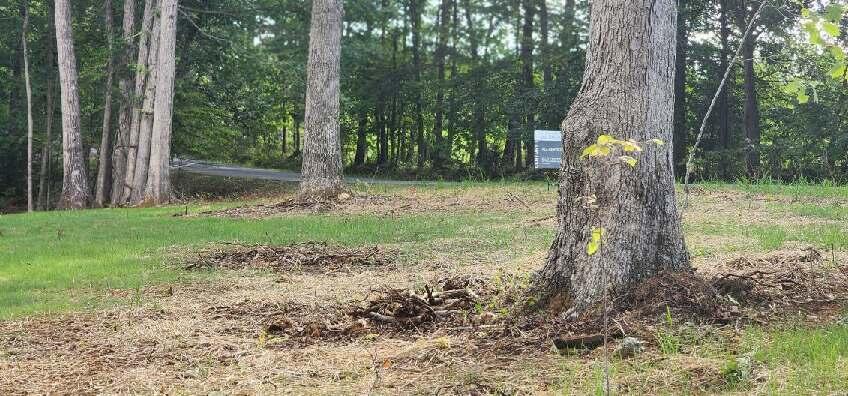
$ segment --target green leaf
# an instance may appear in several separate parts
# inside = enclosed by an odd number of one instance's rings
[[[800,79],[796,78],[788,83],[783,87],[784,92],[788,94],[792,94],[792,95],[796,94],[802,90],[802,83]]]
[[[831,4],[826,7],[824,14],[825,19],[833,23],[839,22],[842,18],[843,13],[846,11],[846,7],[835,4]]]
[[[838,63],[831,69],[830,74],[832,78],[837,79],[841,79],[846,77],[846,64],[844,61],[840,63]]]
[[[816,23],[812,21],[809,21],[803,24],[803,29],[809,34],[810,38],[810,42],[816,45],[826,45],[823,39]]]
[[[592,231],[591,239],[587,246],[587,254],[590,256],[594,255],[598,250],[601,244],[603,236],[605,232],[604,228],[599,227],[595,227]]]
[[[834,58],[838,61],[842,61],[846,59],[846,55],[844,51],[840,46],[835,45],[829,47],[830,52]]]
[[[627,141],[623,141],[619,142],[624,152],[641,152],[642,150],[637,141],[629,140]]]
[[[805,91],[798,92],[797,99],[800,104],[804,104],[808,103],[810,98],[806,93]]]
[[[802,8],[801,13],[802,17],[805,18],[810,18],[811,13],[809,9],[807,8]]]
[[[632,168],[636,166],[637,162],[638,161],[634,158],[630,156],[625,156],[627,155],[619,157],[620,159],[621,160]]]
[[[611,150],[609,146],[597,144],[594,144],[587,147],[583,150],[582,157],[604,157],[609,155]]]
[[[609,135],[603,134],[598,137],[597,142],[598,145],[608,145],[616,142],[617,140],[613,137]]]
[[[840,34],[840,30],[839,26],[835,23],[827,21],[822,23],[822,27],[825,32],[830,36],[834,38],[838,38]]]
[[[665,144],[663,140],[656,138],[655,139],[651,139],[650,142],[651,142],[658,146],[662,146]]]

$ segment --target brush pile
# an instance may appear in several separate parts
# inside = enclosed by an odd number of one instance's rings
[[[376,246],[353,248],[333,246],[321,243],[309,243],[281,246],[249,245],[235,245],[235,248],[220,248],[201,253],[198,258],[187,265],[186,269],[216,268],[221,269],[260,269],[278,272],[299,272],[330,273],[350,270],[355,268],[370,267],[385,267],[394,263],[396,254],[384,250]]]

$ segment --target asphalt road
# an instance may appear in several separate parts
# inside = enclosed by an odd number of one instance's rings
[[[175,159],[172,163],[171,168],[191,173],[216,176],[280,181],[285,182],[299,182],[301,177],[300,173],[287,170],[278,170],[255,168],[251,168],[237,165],[213,163],[204,161],[180,159]],[[346,177],[345,180],[349,183],[354,183],[358,182],[374,184],[412,185],[425,184],[427,182],[379,179],[359,177]]]

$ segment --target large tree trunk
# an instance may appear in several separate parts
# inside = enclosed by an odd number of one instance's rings
[[[108,53],[106,69],[106,80],[104,90],[104,107],[101,134],[101,141],[99,155],[99,161],[98,172],[95,187],[95,196],[94,205],[101,208],[111,196],[112,178],[112,136],[111,131],[112,95],[113,73],[113,33],[112,0],[105,0],[104,5],[104,20],[107,39],[107,49]]]
[[[339,132],[341,29],[342,25],[343,8],[341,0],[313,0],[307,78],[305,117],[305,135],[300,192],[302,196],[321,196],[332,195],[344,188],[342,173],[341,146]]]
[[[687,22],[686,3],[681,3],[678,12],[678,22],[676,40],[676,57],[674,89],[674,139],[673,156],[675,167],[675,172],[682,175],[685,171],[686,153],[686,149],[688,137],[688,130],[686,104],[686,66],[688,47],[688,33]]]
[[[86,207],[89,201],[89,190],[82,148],[80,113],[80,105],[77,70],[72,32],[71,13],[69,0],[55,0],[55,22],[61,92],[62,126],[63,132],[63,182],[62,193],[58,206],[62,209],[81,209]]]
[[[119,73],[119,91],[121,96],[118,114],[118,128],[112,162],[113,166],[112,186],[110,200],[113,205],[121,203],[121,196],[123,192],[127,169],[127,159],[130,140],[133,108],[135,101],[135,93],[132,89],[134,73],[130,70],[129,63],[135,48],[134,32],[135,26],[135,0],[124,0],[122,40],[123,49],[118,67]]]
[[[134,173],[131,186],[131,193],[129,197],[129,204],[138,205],[144,200],[150,166],[150,157],[153,132],[154,115],[155,109],[159,67],[158,66],[158,58],[162,20],[160,12],[156,12],[162,2],[153,0],[157,3],[154,9],[154,14],[149,45],[147,66],[148,74],[144,86],[143,102],[139,113],[138,134],[135,155]]]
[[[157,66],[155,90],[155,103],[153,111],[153,118],[149,167],[149,173],[146,184],[144,201],[158,205],[170,202],[170,146],[172,126],[175,68],[176,29],[177,25],[178,0],[162,0],[160,4],[160,34],[157,57]]]
[[[129,140],[126,163],[125,177],[119,203],[127,203],[133,200],[133,196],[140,200],[140,193],[134,194],[137,185],[135,181],[137,174],[136,170],[140,154],[144,154],[141,147],[141,130],[142,120],[147,118],[144,113],[145,109],[149,110],[152,105],[152,93],[155,89],[155,61],[151,64],[151,56],[157,52],[154,43],[158,44],[158,18],[155,12],[158,6],[158,0],[146,0],[142,18],[137,59],[137,71],[135,78],[134,94],[130,106],[131,110]],[[144,172],[138,172],[145,180],[138,184],[142,186],[146,185],[146,168]],[[146,140],[148,135],[144,135]]]
[[[558,232],[550,250],[546,266],[536,275],[535,284],[543,304],[558,296],[578,309],[598,300],[607,286],[614,290],[665,270],[681,271],[689,268],[689,257],[685,247],[675,196],[672,155],[676,18],[675,0],[595,0],[592,4],[587,62],[582,86],[563,123],[563,155],[558,206]],[[656,138],[667,142],[662,146],[645,144],[634,168],[607,161],[581,158],[582,149],[596,142],[599,134],[609,134],[621,139],[631,139],[642,142]],[[595,227],[604,227],[603,244],[595,256],[587,253],[587,244]],[[595,197],[597,209],[587,208],[587,197]]]
[[[34,208],[33,199],[32,168],[33,162],[33,128],[32,105],[32,93],[29,70],[29,59],[27,41],[29,18],[29,10],[27,4],[24,2],[24,18],[21,36],[21,42],[23,54],[25,89],[26,93],[27,113],[27,173],[26,177],[27,187],[27,208],[28,212],[33,212]]]
[[[354,162],[355,167],[364,165],[367,155],[368,144],[367,139],[367,114],[364,110],[359,118],[357,132],[357,141]]]
[[[39,182],[38,209],[43,210],[49,209],[50,203],[50,197],[48,193],[50,182],[50,172],[52,144],[52,130],[55,113],[54,100],[54,92],[56,83],[54,71],[57,67],[54,16],[54,10],[52,2],[48,0],[47,4],[48,10],[48,29],[47,42],[48,47],[46,64],[48,64],[48,73],[45,103],[45,139],[43,143],[40,169]]]

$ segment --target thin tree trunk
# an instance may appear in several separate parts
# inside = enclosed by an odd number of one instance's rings
[[[472,78],[475,96],[480,96],[482,81],[480,77],[481,72],[480,67],[479,42],[478,34],[474,28],[473,13],[470,0],[464,0],[465,16],[467,26],[471,52],[472,64]],[[482,100],[476,100],[474,104],[473,117],[473,132],[476,143],[476,162],[478,166],[483,166],[486,161],[486,151],[485,122],[484,105]]]
[[[719,166],[721,177],[727,180],[730,176],[731,163],[729,160],[730,139],[731,135],[730,128],[730,92],[732,92],[732,79],[728,79],[725,85],[720,92],[717,105],[718,129],[718,137],[721,153]],[[729,67],[729,60],[731,52],[729,40],[730,34],[730,30],[728,22],[728,0],[720,0],[720,40],[721,48],[718,77],[720,79],[722,75]]]
[[[144,201],[158,205],[170,202],[170,146],[172,127],[174,89],[175,78],[176,36],[178,5],[178,0],[162,0],[160,4],[160,35],[157,56],[157,66],[155,90],[155,101],[153,118],[149,167],[149,173],[146,184]]]
[[[310,34],[309,55],[307,67],[307,84],[305,114],[305,136],[300,194],[304,196],[324,196],[333,195],[344,188],[342,173],[341,146],[339,131],[341,33],[343,18],[343,6],[341,0],[313,0]]]
[[[535,7],[534,0],[523,0],[524,17],[524,21],[522,29],[521,56],[522,64],[522,81],[524,93],[524,101],[526,110],[523,116],[522,136],[524,137],[524,146],[525,150],[524,161],[524,166],[528,168],[532,167],[534,162],[534,146],[533,131],[535,127],[535,117],[534,106],[529,104],[535,102],[535,88],[533,78],[533,23],[535,16]],[[521,166],[520,159],[517,166]]]
[[[33,163],[33,128],[32,105],[32,93],[29,70],[29,59],[27,41],[29,18],[29,10],[26,1],[24,4],[24,18],[21,36],[21,42],[23,54],[25,88],[26,92],[27,114],[27,208],[28,212],[33,212],[34,208],[33,199],[32,167]]]
[[[89,201],[89,190],[82,148],[80,117],[80,106],[78,80],[72,30],[71,13],[69,0],[55,0],[55,22],[61,92],[62,123],[63,131],[63,182],[62,195],[59,202],[58,207],[62,209],[81,209],[86,207]]]
[[[133,37],[135,28],[135,9],[136,5],[134,0],[124,0],[122,31],[122,52],[117,70],[120,76],[118,85],[121,98],[118,113],[118,128],[112,162],[113,168],[112,178],[113,182],[110,200],[113,205],[120,204],[124,188],[128,168],[127,164],[130,141],[132,120],[135,103],[135,93],[132,89],[134,73],[129,66],[130,60],[135,51],[135,41]]]
[[[423,97],[421,85],[422,62],[421,59],[421,19],[420,0],[409,0],[409,12],[412,23],[412,47],[415,89],[415,106],[417,161],[417,167],[419,170],[423,169],[426,157],[426,146],[424,136],[423,103]]]
[[[664,270],[684,270],[689,268],[689,258],[685,245],[675,197],[672,155],[676,19],[675,0],[595,0],[592,4],[587,63],[582,86],[563,123],[563,159],[558,206],[558,232],[550,250],[547,262],[533,282],[543,305],[558,297],[577,310],[601,299],[608,285],[614,291]],[[666,146],[645,145],[634,168],[601,160],[580,158],[582,150],[595,142],[601,133],[642,142],[656,138],[665,140]],[[587,253],[587,244],[596,226],[605,228],[600,250],[594,256]],[[594,197],[598,209],[586,208],[586,197]]]
[[[675,174],[682,175],[685,171],[686,153],[686,149],[688,138],[688,132],[686,102],[686,70],[688,46],[688,32],[687,23],[686,2],[680,4],[678,12],[678,24],[676,38],[677,42],[676,47],[676,66],[674,92],[675,92],[674,113],[674,138],[673,157]]]
[[[49,209],[50,203],[49,195],[50,177],[50,169],[52,142],[52,128],[55,114],[54,97],[54,93],[56,82],[56,78],[54,72],[57,68],[55,31],[53,2],[47,1],[48,13],[48,33],[46,40],[48,46],[46,63],[49,65],[45,100],[46,104],[45,123],[45,139],[43,143],[39,184],[38,209],[43,210]]]
[[[434,168],[438,168],[442,166],[444,158],[444,137],[443,133],[444,125],[444,101],[445,95],[444,91],[445,79],[445,61],[447,49],[448,33],[448,15],[450,11],[450,0],[441,0],[441,3],[438,20],[438,41],[434,57],[434,61],[437,72],[435,107],[433,130],[434,142],[434,147],[432,159]]]
[[[157,2],[154,14],[149,46],[147,66],[148,74],[145,84],[142,106],[139,115],[138,138],[135,153],[135,163],[129,204],[138,205],[144,201],[150,172],[150,159],[153,134],[153,126],[155,115],[155,108],[159,69],[158,58],[161,35],[162,20],[160,12],[156,11],[164,0]]]
[[[101,208],[111,196],[112,178],[112,137],[110,125],[111,125],[112,93],[113,76],[114,72],[113,67],[113,33],[112,0],[104,0],[104,20],[107,38],[107,47],[108,55],[106,69],[106,80],[104,96],[104,106],[99,157],[98,173],[95,185],[95,196],[94,205]]]
[[[756,76],[754,68],[754,62],[755,42],[756,38],[752,33],[743,44],[742,54],[744,62],[744,79],[745,101],[744,111],[746,140],[746,160],[748,176],[753,179],[759,177],[760,159],[760,132],[759,107],[756,86]]]
[[[153,88],[155,67],[150,62],[151,51],[153,51],[153,42],[158,41],[158,19],[155,14],[158,6],[158,0],[146,0],[143,14],[138,47],[137,64],[134,89],[131,101],[129,105],[131,110],[129,134],[129,144],[126,148],[127,154],[125,176],[119,201],[123,204],[128,203],[132,200],[135,186],[136,168],[139,154],[141,126],[143,115],[143,109],[148,99],[148,88]],[[146,171],[141,173],[146,177]],[[146,184],[146,179],[141,185]]]
[[[368,144],[367,143],[367,113],[363,111],[359,118],[357,132],[357,141],[354,162],[355,167],[364,165],[367,155]]]

